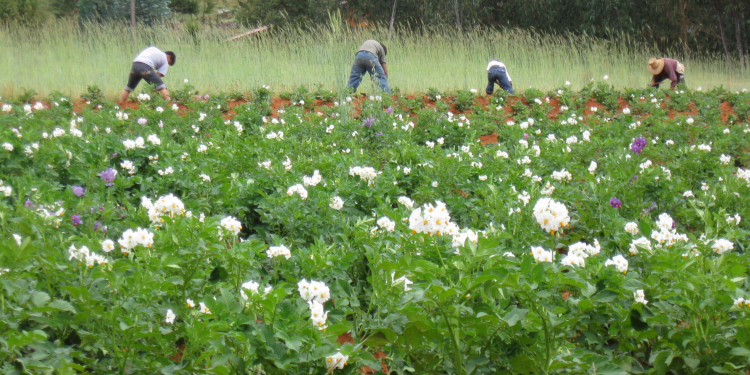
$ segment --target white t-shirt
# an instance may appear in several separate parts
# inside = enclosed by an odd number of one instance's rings
[[[144,63],[155,69],[160,73],[165,76],[167,75],[167,71],[169,66],[167,59],[167,55],[156,47],[149,47],[142,51],[134,60],[134,62],[139,62]]]
[[[490,61],[487,67],[487,71],[489,71],[491,67],[497,67],[506,68],[506,74],[508,78],[509,81],[513,81],[512,80],[507,70],[507,67],[502,62],[495,60],[491,60],[493,61]]]

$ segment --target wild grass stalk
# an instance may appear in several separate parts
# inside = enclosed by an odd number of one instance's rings
[[[81,24],[72,20],[57,20],[41,27],[31,28],[8,25],[0,26],[0,95],[5,96],[19,95],[24,89],[32,89],[43,95],[55,91],[73,95],[83,93],[88,85],[96,85],[109,95],[116,95],[125,84],[132,59],[142,49],[150,45],[177,52],[178,63],[170,69],[165,81],[170,88],[180,88],[185,78],[201,92],[249,91],[261,85],[270,85],[275,92],[288,91],[299,85],[313,87],[318,84],[334,90],[345,88],[353,56],[362,41],[374,37],[389,46],[388,64],[391,86],[405,92],[420,92],[432,87],[445,91],[474,88],[482,90],[486,82],[485,66],[490,59],[499,59],[505,62],[518,92],[530,87],[547,90],[562,86],[568,80],[575,90],[593,79],[600,80],[607,74],[611,83],[618,88],[646,86],[650,78],[645,68],[647,58],[661,54],[626,37],[615,37],[611,40],[563,34],[544,36],[521,30],[474,30],[459,32],[450,28],[415,31],[397,30],[392,34],[382,25],[364,29],[353,29],[334,18],[328,25],[320,25],[314,30],[297,28],[275,29],[230,42],[224,40],[242,31],[206,27],[193,36],[178,24],[172,23],[151,27],[143,27],[134,32],[126,24]],[[678,55],[672,55],[686,64],[686,79],[689,86],[707,88],[721,85],[733,91],[750,87],[750,74],[736,65],[728,66],[718,57],[701,57],[687,60]],[[375,86],[366,79],[361,87],[365,91],[373,91]]]

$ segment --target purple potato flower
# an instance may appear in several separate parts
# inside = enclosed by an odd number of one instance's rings
[[[618,209],[622,207],[622,203],[618,198],[614,197],[609,201],[610,205],[614,208],[618,208]]]
[[[393,112],[393,108],[392,107],[388,107],[385,112],[389,114],[391,114]]]
[[[107,182],[106,186],[111,187],[109,186],[113,186],[113,181],[115,180],[117,172],[113,169],[112,168],[108,168],[108,169],[100,173],[99,176],[106,182]]]
[[[371,127],[374,122],[377,121],[374,117],[371,116],[363,120],[363,125],[369,128],[370,127]]]
[[[78,215],[72,215],[71,218],[72,223],[75,227],[76,226],[83,224],[81,217]]]
[[[635,140],[631,145],[631,151],[632,151],[637,154],[640,154],[645,146],[647,145],[647,142],[645,138],[641,137]]]
[[[83,196],[85,194],[85,190],[83,187],[77,186],[72,186],[72,190],[75,195],[79,197]]]
[[[377,132],[379,133],[374,134],[379,137],[384,135],[383,134],[382,132]]]
[[[94,223],[94,231],[98,231],[101,230],[105,235],[107,232],[107,226],[105,226],[100,222],[98,221]]]

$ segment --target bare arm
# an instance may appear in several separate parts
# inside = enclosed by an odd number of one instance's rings
[[[383,69],[386,76],[386,78],[388,78],[388,74],[387,65],[386,63],[381,63],[381,65]]]

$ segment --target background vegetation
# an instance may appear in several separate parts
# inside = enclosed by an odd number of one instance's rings
[[[681,57],[686,58],[707,53],[719,53],[727,61],[744,65],[748,51],[748,33],[750,29],[750,5],[745,0],[568,0],[347,0],[156,0],[150,1],[136,0],[136,12],[140,23],[152,23],[168,17],[197,16],[203,21],[238,22],[245,26],[254,26],[261,23],[279,26],[288,24],[301,25],[326,23],[329,13],[341,12],[349,26],[366,27],[379,22],[389,23],[389,27],[404,27],[421,31],[436,26],[468,30],[480,27],[504,27],[534,30],[544,33],[571,33],[609,39],[618,33],[650,45],[662,52],[678,52]],[[35,24],[54,17],[73,17],[128,20],[129,0],[0,0],[0,20],[16,20],[20,18]]]
[[[4,52],[0,58],[0,96],[16,96],[28,88],[42,94],[58,91],[71,95],[85,93],[87,86],[96,85],[107,95],[116,95],[125,84],[132,59],[141,49],[152,44],[178,53],[178,63],[169,70],[166,82],[171,89],[182,89],[184,79],[203,92],[249,91],[252,86],[271,85],[274,89],[289,90],[303,84],[313,89],[317,85],[336,91],[345,87],[354,52],[363,40],[374,37],[389,45],[389,70],[392,87],[411,93],[434,87],[444,90],[483,89],[486,83],[485,67],[489,59],[500,58],[507,64],[517,91],[533,87],[545,90],[559,87],[569,80],[577,90],[593,79],[600,80],[608,74],[608,82],[619,88],[645,87],[650,80],[644,65],[649,56],[658,54],[658,50],[626,36],[607,39],[571,34],[547,34],[517,29],[492,30],[484,29],[426,28],[422,33],[399,27],[389,34],[387,24],[365,28],[353,28],[334,15],[328,22],[313,29],[290,27],[276,28],[230,42],[224,41],[241,30],[202,26],[200,21],[139,26],[134,33],[125,23],[78,22],[66,19],[51,21],[44,27],[0,26],[0,47]],[[750,88],[750,77],[741,66],[724,64],[713,55],[691,57],[687,62],[686,81],[691,88],[722,86],[733,91]],[[361,90],[370,90],[373,86],[367,81]]]

